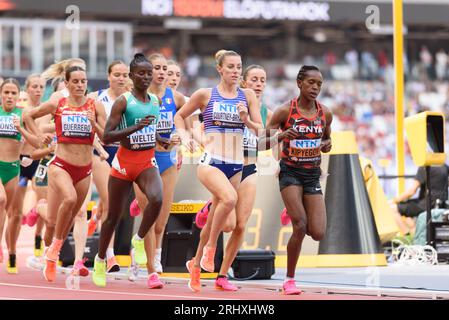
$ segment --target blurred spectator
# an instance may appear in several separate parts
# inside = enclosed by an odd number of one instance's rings
[[[440,49],[436,54],[435,58],[436,58],[435,70],[437,79],[441,81],[445,79],[446,77],[447,68],[448,60],[448,56],[444,50],[445,49]]]
[[[348,51],[345,54],[345,60],[346,62],[350,67],[352,71],[354,78],[358,78],[359,74],[359,67],[358,54],[356,50],[353,49]]]
[[[432,65],[433,59],[431,54],[427,48],[426,46],[423,46],[420,51],[420,59],[422,66],[424,69],[426,73],[427,77],[427,79],[433,79],[432,69]]]
[[[372,80],[376,78],[378,66],[377,62],[374,57],[374,56],[371,52],[364,50],[361,55],[361,75],[363,79]]]

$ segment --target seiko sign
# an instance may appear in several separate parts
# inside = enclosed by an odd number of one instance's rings
[[[186,0],[142,0],[142,15],[193,17],[226,18],[235,19],[292,20],[325,21],[330,21],[329,10],[329,4],[325,2],[298,1],[232,0],[200,0],[196,1]]]

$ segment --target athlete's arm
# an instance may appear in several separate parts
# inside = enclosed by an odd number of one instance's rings
[[[37,107],[30,110],[31,111],[23,113],[23,121],[26,127],[41,140],[42,143],[47,144],[51,142],[52,136],[48,134],[43,134],[42,132],[34,120],[44,116],[50,114],[54,115],[55,111],[56,111],[58,102],[57,97],[53,94],[51,99]]]
[[[288,119],[290,111],[290,102],[287,102],[282,105],[276,109],[267,125],[265,130],[261,130],[262,134],[259,137],[259,150],[267,150],[275,146],[285,138],[293,139],[298,136],[298,132],[292,128],[290,128],[283,132],[279,132],[279,130],[284,122],[285,123]]]
[[[141,119],[139,123],[121,130],[116,130],[122,118],[123,113],[126,111],[127,102],[125,97],[121,96],[114,102],[112,107],[111,114],[106,123],[103,136],[103,143],[108,144],[121,140],[127,137],[131,134],[154,122],[156,117],[150,116]]]
[[[267,116],[266,120],[265,127],[270,123],[273,113],[271,110],[267,110]],[[261,145],[259,142],[258,146],[258,150],[261,151],[269,150],[271,148],[267,148],[267,145]],[[278,157],[274,157],[276,158],[277,161],[278,159]]]
[[[55,149],[55,145],[51,145],[50,147],[46,147],[42,149],[36,149],[31,152],[30,158],[33,160],[39,160],[43,158],[49,154],[54,153]]]
[[[89,120],[91,121],[92,126],[101,141],[103,139],[104,129],[106,121],[106,113],[103,104],[99,101],[95,101],[95,116],[91,116]]]
[[[13,122],[14,126],[16,127],[17,131],[21,133],[24,139],[31,145],[35,148],[39,148],[40,146],[40,139],[36,136],[27,131],[26,128],[22,127],[20,122],[20,118],[18,117],[14,117]]]
[[[244,91],[246,98],[248,102],[248,113],[245,117],[245,115],[240,112],[241,119],[250,130],[258,136],[258,129],[263,129],[262,121],[260,113],[258,106],[258,101],[256,95],[252,89],[241,89]],[[241,111],[246,110],[246,108],[242,108]],[[242,120],[242,115],[244,116]],[[249,113],[249,118],[248,116]]]
[[[191,139],[191,135],[186,130],[185,121],[195,110],[200,109],[206,106],[207,102],[210,98],[211,93],[211,89],[205,89],[203,88],[196,91],[191,97],[181,108],[175,115],[174,119],[176,130],[176,134],[180,136],[182,145],[183,144],[192,152],[191,147],[189,142]]]
[[[321,145],[321,151],[324,153],[330,152],[332,147],[331,140],[331,125],[333,117],[332,114],[327,107],[323,106],[322,105],[323,111],[325,114],[326,122],[326,126],[324,131],[322,140]]]

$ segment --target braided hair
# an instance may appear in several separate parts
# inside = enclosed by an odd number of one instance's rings
[[[304,80],[308,71],[316,71],[320,72],[319,68],[315,66],[303,65],[299,71],[297,77],[297,81],[302,80]]]
[[[144,62],[147,62],[151,64],[151,62],[146,58],[144,54],[140,53],[136,53],[134,56],[134,57],[130,64],[130,72],[133,72],[138,65]]]

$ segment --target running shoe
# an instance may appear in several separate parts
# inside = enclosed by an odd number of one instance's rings
[[[128,277],[129,281],[133,282],[137,280],[138,279],[139,267],[140,266],[135,263],[135,258],[134,249],[132,249],[130,254],[131,258],[131,264],[129,268],[128,269]]]
[[[139,216],[141,212],[139,207],[138,204],[137,199],[134,199],[130,205],[130,215],[133,217]]]
[[[10,255],[7,263],[7,267],[6,269],[8,274],[18,274],[18,269],[16,263],[16,255],[14,254],[15,255]]]
[[[63,243],[62,241],[63,240],[59,241],[54,240],[52,244],[47,250],[45,254],[45,265],[43,270],[43,274],[45,279],[50,282],[54,281],[56,277],[57,264],[59,257],[59,253]]]
[[[32,208],[26,216],[26,224],[31,227],[33,227],[37,222],[39,217],[38,208],[39,207],[46,204],[48,200],[44,199],[40,199],[37,203],[35,207]]]
[[[154,272],[150,274],[147,281],[148,288],[153,289],[159,289],[163,288],[163,284],[159,278],[158,273]]]
[[[290,280],[285,281],[283,285],[283,294],[288,295],[298,295],[302,293],[302,292],[300,289],[296,287],[296,284],[294,279],[290,279]]]
[[[205,225],[206,224],[208,215],[212,202],[213,201],[209,200],[200,211],[198,211],[195,217],[195,223],[198,228],[202,229]]]
[[[237,287],[229,282],[227,277],[217,277],[215,281],[215,288],[220,290],[227,291],[237,291],[238,289]]]
[[[38,238],[36,235],[35,239],[34,256],[37,257],[42,257],[44,249],[44,243],[41,237],[39,236]]]
[[[186,267],[189,273],[189,278],[188,285],[189,289],[193,291],[194,292],[200,292],[201,288],[200,277],[201,273],[201,269],[199,267],[195,267],[194,262],[194,258],[192,258],[192,259],[186,262]]]
[[[119,272],[120,271],[120,267],[116,259],[115,255],[107,259],[107,273],[115,272]]]
[[[45,258],[44,265],[43,274],[45,279],[49,282],[53,282],[54,281],[56,276],[57,263],[58,262],[46,259]]]
[[[105,287],[106,285],[106,261],[100,261],[97,254],[95,257],[94,262],[94,266],[92,274],[92,279],[95,285],[101,287]]]
[[[203,249],[203,254],[200,263],[201,268],[209,272],[214,272],[215,268],[214,262],[216,249],[215,247],[211,247],[205,246]]]
[[[33,227],[36,223],[39,217],[36,207],[33,207],[25,217],[26,221],[26,224],[31,227]]]
[[[156,252],[154,259],[154,267],[157,273],[161,274],[163,271],[162,265],[161,262],[161,256],[160,252],[158,255]]]
[[[97,228],[97,206],[94,206],[92,209],[92,213],[91,217],[88,222],[88,232],[87,236],[89,237],[93,235]]]
[[[291,219],[289,215],[287,213],[287,209],[285,208],[284,207],[283,211],[282,211],[280,216],[281,224],[284,226],[288,225],[291,221]]]
[[[84,260],[80,260],[76,262],[75,263],[72,270],[72,275],[78,275],[84,277],[85,277],[89,275],[89,271],[87,267],[83,264],[87,261],[87,258],[82,259]]]
[[[144,242],[143,238],[142,240],[137,240],[135,235],[132,239],[132,245],[135,250],[134,255],[135,253],[135,262],[139,265],[146,265],[147,263],[147,257],[145,251]]]

